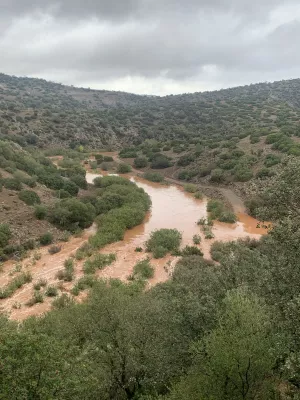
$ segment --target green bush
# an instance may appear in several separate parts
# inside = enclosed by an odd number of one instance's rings
[[[117,172],[121,174],[125,174],[130,172],[132,171],[132,167],[128,164],[123,163],[118,165]]]
[[[65,179],[62,189],[63,190],[67,192],[72,196],[76,197],[79,191],[79,187],[72,181],[68,179],[66,181]]]
[[[54,286],[50,286],[46,289],[45,294],[48,297],[56,297],[58,295],[58,291],[56,287]]]
[[[52,308],[58,310],[66,308],[72,306],[74,303],[74,301],[71,296],[70,296],[65,293],[63,293],[63,294],[55,299],[52,303]]]
[[[193,242],[195,245],[199,245],[201,242],[201,236],[196,234],[196,235],[193,236]]]
[[[222,169],[215,169],[211,171],[211,176],[210,180],[213,182],[217,183],[221,183],[225,181],[225,177],[224,173]]]
[[[96,254],[96,255],[86,261],[83,268],[84,273],[89,275],[93,274],[98,270],[100,270],[104,268],[112,263],[116,260],[116,255],[114,254]]]
[[[143,157],[138,157],[134,159],[134,166],[137,168],[144,168],[148,166],[148,160],[147,158],[142,156]]]
[[[12,236],[10,228],[8,224],[0,224],[0,247],[5,247],[8,243],[9,241]]]
[[[32,280],[32,275],[29,273],[21,273],[20,275],[16,277],[5,286],[0,289],[0,299],[2,299],[10,297],[19,289],[26,284],[31,282]]]
[[[155,182],[160,183],[164,181],[164,177],[160,173],[154,172],[150,172],[150,171],[143,174],[143,178],[152,182]]]
[[[41,245],[45,246],[51,244],[53,241],[53,235],[49,232],[46,233],[41,236],[40,236],[39,240]]]
[[[162,257],[169,252],[175,251],[179,249],[180,244],[182,237],[181,233],[176,229],[161,229],[151,233],[150,237],[146,244],[147,251],[152,252],[155,258],[159,258]]]
[[[3,184],[6,189],[14,190],[18,191],[22,190],[22,183],[18,180],[14,178],[7,178],[2,180]]]
[[[159,153],[160,154],[155,154],[154,158],[152,159],[151,166],[152,169],[163,169],[167,168],[171,166],[171,164],[168,158],[164,155]]]
[[[228,210],[224,210],[218,218],[218,219],[220,222],[229,223],[234,223],[238,220],[237,219],[236,215],[232,212]]]
[[[154,248],[152,252],[154,258],[157,259],[165,257],[168,253],[169,252],[168,249],[162,246],[158,246]]]
[[[103,159],[103,155],[101,154],[95,154],[95,158],[97,162],[98,165],[102,163],[104,158]]]
[[[196,185],[189,183],[190,184],[185,184],[184,186],[184,190],[189,193],[195,193],[199,190],[198,189],[197,185]]]
[[[28,205],[31,205],[40,204],[41,202],[40,198],[36,192],[29,190],[21,190],[19,193],[19,199],[23,201]]]
[[[58,202],[52,207],[48,211],[48,218],[50,222],[54,224],[60,228],[66,230],[74,231],[79,228],[83,229],[91,226],[94,220],[96,215],[95,208],[90,204],[85,204],[79,200],[74,198],[65,199]]]
[[[76,186],[82,189],[86,190],[88,186],[87,183],[85,176],[83,176],[78,174],[70,176],[70,179]]]
[[[109,156],[104,156],[103,159],[104,162],[112,162],[113,161],[113,157]]]
[[[237,219],[236,215],[225,207],[224,203],[218,200],[209,200],[207,206],[207,210],[210,214],[211,219],[216,220],[214,219],[221,221],[219,222],[234,223],[238,220]]]
[[[137,157],[137,149],[133,147],[134,148],[126,148],[122,149],[119,153],[119,156],[122,158],[132,158]]]
[[[203,254],[201,250],[198,247],[194,246],[186,246],[181,252],[182,255],[185,256],[189,256],[196,255],[203,256]]]
[[[120,185],[134,185],[132,182],[127,179],[123,177],[111,176],[105,176],[103,177],[99,177],[95,178],[93,182],[95,187],[104,188],[115,184]]]
[[[274,154],[267,154],[265,158],[264,165],[267,167],[271,167],[280,163],[281,163],[281,157]]]
[[[58,271],[57,276],[56,274],[57,279],[62,280],[66,282],[70,282],[73,280],[74,276],[74,263],[73,259],[69,258],[70,259],[66,259],[64,263],[64,270],[62,270]]]
[[[151,266],[149,258],[144,260],[140,261],[134,266],[133,273],[134,280],[135,279],[149,279],[153,278],[154,274],[154,268]]]
[[[25,304],[30,307],[38,303],[42,303],[44,302],[44,298],[42,293],[39,291],[34,291],[33,297]]]
[[[35,208],[34,214],[37,219],[42,220],[46,218],[47,214],[47,210],[46,206],[42,205],[37,205]]]

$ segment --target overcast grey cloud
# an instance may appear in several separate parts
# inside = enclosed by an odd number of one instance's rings
[[[300,77],[300,56],[299,52],[300,26],[300,4],[298,0],[277,1],[273,0],[248,1],[244,0],[94,0],[0,0],[0,71],[10,74],[40,77],[68,84],[89,87],[128,91],[138,93],[161,94],[189,92],[215,89],[254,82]]]

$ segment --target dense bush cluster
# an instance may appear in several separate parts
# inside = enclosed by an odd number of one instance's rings
[[[19,192],[19,196],[20,200],[24,201],[27,205],[31,205],[40,204],[41,202],[40,198],[36,192],[31,190],[23,190]]]
[[[150,237],[146,244],[147,251],[152,252],[155,259],[156,258],[161,258],[165,256],[169,252],[174,252],[178,251],[181,242],[182,236],[180,232],[176,229],[161,229],[151,233]]]
[[[224,203],[218,200],[209,200],[207,206],[207,210],[210,214],[210,218],[213,220],[218,220],[221,222],[232,223],[236,223],[237,219],[236,215],[225,207]]]

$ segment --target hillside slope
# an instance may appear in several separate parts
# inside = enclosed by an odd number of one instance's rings
[[[212,141],[220,135],[224,138],[245,136],[246,134],[260,135],[263,129],[268,133],[283,128],[289,132],[298,132],[300,97],[300,79],[270,83],[265,83],[211,92],[189,94],[161,97],[137,95],[119,92],[99,91],[65,86],[39,79],[11,77],[0,73],[0,125],[2,137],[10,137],[21,144],[37,144],[41,147],[49,145],[62,145],[88,144],[93,147],[119,144],[121,142],[129,142],[128,137],[138,142],[150,137],[161,140],[174,139],[208,138]]]

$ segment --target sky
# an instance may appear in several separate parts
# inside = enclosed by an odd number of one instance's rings
[[[300,78],[300,0],[99,0],[0,0],[0,72],[12,75],[36,77],[71,85],[97,89],[118,90],[141,94],[166,95],[219,89],[253,83],[294,78]]]

